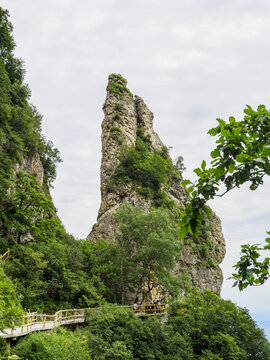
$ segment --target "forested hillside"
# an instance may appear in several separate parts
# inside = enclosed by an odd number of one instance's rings
[[[85,256],[82,243],[77,241],[67,233],[56,215],[54,206],[50,196],[49,189],[56,175],[56,164],[61,161],[58,150],[43,135],[41,129],[42,116],[38,112],[34,106],[29,103],[30,91],[27,85],[23,82],[24,72],[22,60],[14,57],[13,52],[15,45],[12,35],[12,26],[9,20],[7,11],[0,9],[0,23],[1,27],[0,40],[0,76],[1,80],[0,109],[0,156],[1,160],[0,179],[0,253],[4,253],[10,247],[10,261],[3,264],[5,273],[13,282],[23,307],[32,310],[50,310],[65,307],[90,305],[93,297],[95,302],[99,298],[86,271],[87,264],[83,261]]]
[[[123,287],[130,288],[136,285],[137,291],[143,291],[143,283],[138,282],[137,273],[132,271],[136,259],[129,256],[123,259],[123,248],[128,255],[129,245],[122,242],[109,242],[101,239],[95,243],[76,239],[66,231],[58,217],[50,195],[50,188],[56,175],[56,166],[61,160],[58,150],[44,136],[41,129],[42,117],[30,102],[30,90],[24,82],[24,69],[22,61],[13,55],[15,44],[12,34],[12,28],[7,10],[0,8],[0,255],[10,249],[10,258],[0,262],[0,331],[13,325],[13,320],[30,311],[49,313],[59,309],[102,306],[102,310],[89,313],[85,325],[75,332],[70,328],[50,333],[42,332],[26,336],[15,343],[11,350],[22,359],[48,359],[52,360],[71,359],[124,359],[162,359],[166,360],[187,359],[233,359],[268,360],[270,355],[269,344],[246,310],[237,307],[229,301],[225,301],[208,291],[203,292],[187,289],[188,295],[184,298],[179,297],[180,283],[171,274],[172,251],[178,251],[178,244],[170,243],[169,252],[163,260],[164,266],[156,266],[164,293],[164,301],[170,304],[168,319],[150,315],[138,317],[127,308],[119,308],[115,305],[123,303]],[[133,212],[134,224],[137,235],[146,234],[146,226],[151,222],[169,238],[174,231],[161,208],[147,217],[137,208],[122,207],[116,215],[115,220],[119,226],[119,239],[124,239],[128,230],[129,216]],[[7,359],[8,353],[6,341],[0,338],[0,359]],[[149,254],[145,246],[140,254],[143,261]]]

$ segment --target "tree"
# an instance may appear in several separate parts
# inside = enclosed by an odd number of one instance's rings
[[[0,268],[0,330],[3,330],[4,328],[8,328],[12,326],[12,321],[17,318],[20,318],[23,314],[23,310],[19,299],[20,299],[11,280],[4,272],[2,268]]]
[[[137,316],[126,307],[118,307],[114,305],[105,304],[100,311],[89,311],[86,318],[87,324],[85,333],[88,339],[89,349],[93,359],[111,360],[114,359],[135,359],[148,360],[152,359],[161,360],[189,360],[194,359],[192,355],[193,353],[191,344],[185,341],[185,337],[179,334],[175,337],[175,332],[172,327],[161,321],[159,316],[146,315],[142,317]],[[175,339],[174,344],[172,338]],[[114,351],[115,356],[112,355]]]
[[[182,156],[179,156],[175,159],[174,163],[174,167],[177,172],[181,175],[182,175],[182,174],[186,169],[186,167],[184,165],[184,160]]]
[[[5,205],[6,211],[3,220],[2,232],[4,238],[13,239],[13,241],[19,244],[23,241],[25,237],[31,237],[29,238],[37,237],[41,230],[45,231],[45,227],[50,232],[53,210],[53,204],[51,200],[47,198],[41,190],[35,176],[26,174],[19,170],[16,175],[14,187],[11,191],[11,194]],[[50,226],[45,225],[49,222]]]
[[[164,294],[169,293],[173,296],[176,296],[179,284],[177,278],[172,275],[176,260],[179,258],[181,246],[177,233],[176,221],[172,213],[165,209],[153,209],[149,212],[145,212],[140,208],[125,204],[117,211],[115,218],[119,226],[119,232],[116,237],[117,246],[118,248],[117,259],[120,269],[121,289],[122,297],[128,292],[134,293],[134,301],[142,301],[149,296],[154,288],[158,288],[159,292]]]
[[[269,358],[270,352],[270,345],[261,329],[257,328],[256,324],[249,315],[248,310],[239,307],[228,300],[223,300],[213,293],[207,290],[200,292],[193,288],[188,295],[181,301],[174,302],[169,309],[168,323],[173,329],[173,333],[188,337],[188,341],[192,346],[194,354],[194,359],[229,360],[265,360]]]
[[[1,26],[0,37],[0,56],[4,61],[7,72],[12,83],[16,81],[22,81],[24,73],[22,66],[22,61],[14,57],[12,53],[16,46],[12,34],[13,27],[9,20],[9,14],[7,10],[0,8],[0,22]]]
[[[101,297],[96,290],[87,273],[83,271],[83,255],[81,242],[75,240],[72,236],[67,234],[60,220],[56,217],[51,199],[46,197],[40,188],[35,177],[19,171],[16,175],[15,182],[10,192],[9,198],[5,205],[6,211],[3,219],[0,233],[3,237],[0,247],[4,252],[9,245],[12,258],[12,261],[4,264],[5,271],[12,279],[16,285],[17,289],[23,296],[22,303],[24,307],[39,310],[54,310],[58,308],[79,306],[83,307],[100,304]]]
[[[184,297],[170,305],[168,312],[168,317],[166,321],[161,321],[159,316],[145,315],[141,317],[137,316],[127,308],[107,304],[98,311],[88,311],[87,318],[86,335],[88,339],[89,348],[93,359],[123,359],[126,354],[126,359],[188,360],[269,360],[270,350],[269,343],[265,337],[262,330],[257,328],[256,324],[250,316],[247,310],[236,306],[231,301],[223,300],[216,295],[209,291],[200,292],[194,289]],[[114,350],[116,357],[111,357]]]
[[[178,237],[177,220],[177,216],[167,209],[159,208],[146,212],[138,207],[134,207],[128,204],[125,204],[118,209],[115,216],[116,222],[119,226],[119,230],[116,235],[114,243],[107,243],[104,241],[100,241],[92,247],[92,254],[89,252],[89,268],[92,274],[100,277],[112,294],[108,300],[116,302],[125,303],[132,301],[143,301],[151,296],[151,292],[156,287],[161,294],[169,294],[175,298],[179,291],[179,278],[171,273],[175,267],[175,262],[180,257],[181,243]]]
[[[255,112],[249,105],[244,111],[245,115],[243,121],[236,121],[235,117],[230,117],[227,123],[221,119],[217,119],[219,125],[208,132],[211,136],[217,136],[216,147],[211,153],[212,160],[211,167],[207,168],[205,160],[202,162],[201,167],[194,170],[199,179],[193,183],[189,180],[185,180],[181,183],[188,186],[187,190],[190,194],[189,202],[184,213],[180,218],[180,236],[184,237],[189,234],[197,236],[203,223],[203,213],[206,209],[205,204],[208,200],[217,196],[221,197],[233,189],[242,185],[247,182],[250,182],[250,189],[253,191],[263,184],[263,177],[270,174],[270,114],[264,105],[260,105]],[[234,286],[238,285],[240,291],[250,285],[261,285],[270,277],[269,268],[270,258],[268,257],[261,261],[259,258],[262,251],[270,250],[270,238],[266,238],[265,245],[249,245],[247,244],[242,246],[242,256],[235,266],[237,272],[231,276],[236,280]]]

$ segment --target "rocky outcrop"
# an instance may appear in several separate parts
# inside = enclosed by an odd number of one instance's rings
[[[40,188],[42,188],[43,184],[44,176],[44,169],[41,161],[38,152],[29,153],[27,157],[22,157],[21,163],[15,165],[15,170],[16,172],[21,171],[30,175],[35,175]]]
[[[219,265],[225,257],[225,241],[222,232],[220,219],[213,212],[212,214],[211,220],[206,222],[206,227],[210,229],[206,231],[206,237],[199,240],[199,244],[194,243],[192,244],[187,244],[183,249],[181,262],[177,265],[177,270],[186,269],[187,273],[190,277],[191,281],[191,285],[195,287],[199,290],[207,289],[220,295],[223,278],[222,270],[220,269]],[[205,247],[203,247],[206,241],[208,245],[207,256],[205,256]]]
[[[114,214],[118,207],[124,203],[128,203],[134,206],[139,206],[148,212],[153,202],[151,198],[147,199],[141,196],[131,182],[115,186],[111,186],[110,178],[119,162],[119,155],[125,150],[125,146],[134,146],[136,141],[136,133],[138,128],[142,129],[145,135],[150,135],[152,149],[160,151],[164,146],[159,137],[153,130],[153,114],[147,107],[141,97],[132,95],[126,87],[127,83],[120,75],[113,74],[109,76],[106,100],[103,107],[105,117],[102,123],[102,151],[101,174],[101,203],[96,223],[87,238],[94,243],[99,237],[113,242],[118,228],[114,220]],[[206,221],[206,228],[203,235],[197,242],[187,241],[182,253],[182,258],[174,271],[179,272],[185,270],[190,278],[191,284],[199,289],[208,289],[220,295],[221,286],[223,279],[221,270],[219,266],[225,255],[225,242],[221,230],[220,219],[213,213]],[[168,198],[173,201],[176,206],[183,208],[188,195],[186,191],[181,185],[179,180],[171,179],[165,191]],[[207,257],[205,254],[207,248]]]

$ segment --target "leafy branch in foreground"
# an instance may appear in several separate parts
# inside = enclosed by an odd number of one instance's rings
[[[239,285],[238,286],[240,290],[245,289],[248,285],[258,286],[263,284],[270,276],[269,272],[270,258],[266,257],[263,261],[259,261],[259,257],[261,256],[260,251],[266,250],[270,250],[270,238],[265,239],[267,245],[263,246],[255,245],[248,245],[250,244],[242,245],[241,251],[242,255],[240,259],[234,267],[238,270],[238,273],[232,274],[232,278],[236,280],[233,286]],[[270,234],[270,232],[267,233]]]
[[[182,238],[190,234],[198,237],[200,228],[203,223],[203,212],[206,208],[205,204],[210,199],[223,196],[231,190],[242,185],[247,182],[250,182],[250,189],[254,191],[263,183],[263,179],[265,175],[270,175],[270,114],[264,105],[259,105],[256,112],[248,105],[244,111],[245,115],[243,121],[236,121],[235,117],[230,117],[228,123],[221,119],[217,119],[219,125],[208,132],[211,136],[217,136],[216,147],[211,153],[211,167],[207,168],[205,160],[202,163],[200,168],[194,170],[199,179],[193,183],[189,180],[183,180],[182,185],[186,186],[190,196],[186,209],[180,218],[180,235]],[[243,245],[241,251],[243,255],[234,267],[238,272],[232,275],[236,281],[234,285],[238,285],[240,291],[250,285],[262,285],[269,277],[269,266],[270,258],[265,258],[262,262],[258,261],[262,251],[270,249],[269,239],[267,237],[265,246],[253,245]]]

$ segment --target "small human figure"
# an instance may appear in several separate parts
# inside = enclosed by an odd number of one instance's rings
[[[133,310],[136,311],[137,311],[138,307],[137,303],[135,302],[133,306]]]

